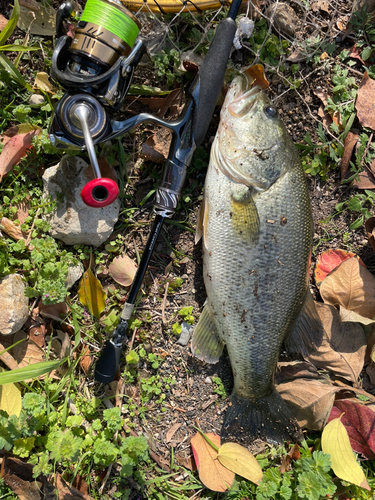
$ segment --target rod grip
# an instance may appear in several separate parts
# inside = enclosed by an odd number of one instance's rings
[[[200,86],[198,106],[194,121],[195,143],[197,147],[201,144],[207,131],[223,83],[226,68],[237,26],[234,20],[230,18],[225,18],[218,26],[214,38],[206,55],[199,71]]]
[[[103,383],[109,383],[114,380],[119,367],[121,354],[123,349],[123,345],[117,346],[112,343],[113,342],[108,341],[105,346],[96,364],[94,372],[94,377],[96,381]]]

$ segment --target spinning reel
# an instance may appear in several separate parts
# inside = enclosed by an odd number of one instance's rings
[[[135,68],[146,50],[143,43],[136,40],[140,27],[138,20],[117,0],[88,0],[85,8],[79,21],[76,25],[74,39],[67,34],[65,24],[73,19],[75,13],[71,2],[62,4],[57,13],[56,23],[57,41],[52,60],[52,74],[68,90],[56,108],[50,132],[51,141],[59,149],[87,149],[96,178],[88,183],[83,189],[81,194],[84,202],[89,206],[102,207],[111,204],[116,198],[119,192],[117,184],[111,179],[102,178],[94,148],[94,144],[106,141],[113,131],[107,112],[109,109],[116,110],[120,108],[128,91]]]

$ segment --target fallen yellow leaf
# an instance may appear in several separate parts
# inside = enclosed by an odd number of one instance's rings
[[[15,415],[18,417],[20,415],[22,404],[21,392],[17,385],[13,383],[11,383],[0,386],[0,409],[8,413],[8,416]],[[0,368],[1,373],[4,369]]]
[[[82,304],[88,308],[91,313],[98,319],[105,308],[105,303],[106,295],[102,288],[100,281],[95,277],[89,268],[84,274],[80,282],[78,290],[78,295],[80,300]]]
[[[239,444],[233,443],[225,443],[219,448],[218,457],[219,462],[225,467],[235,473],[257,484],[262,480],[263,473],[256,459],[249,451]]]
[[[341,423],[341,417],[330,421],[324,429],[322,434],[321,443],[323,452],[330,455],[332,469],[338,478],[361,487],[370,491],[371,490],[366,480],[363,470],[357,462],[351,447],[349,438],[345,426]]]
[[[229,470],[218,461],[218,453],[205,439],[199,432],[191,440],[191,444],[200,479],[203,484],[212,491],[225,492],[233,484],[235,474]],[[220,445],[220,437],[211,433],[205,434],[218,448]]]
[[[34,87],[38,88],[44,92],[55,93],[55,90],[53,86],[49,80],[49,75],[45,72],[38,72],[36,75],[35,81],[34,83]]]

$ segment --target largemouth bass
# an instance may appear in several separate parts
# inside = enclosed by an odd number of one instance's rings
[[[203,235],[203,268],[207,297],[207,301],[193,336],[192,351],[198,358],[213,363],[217,362],[226,343],[234,377],[234,388],[226,414],[222,430],[222,439],[248,443],[259,437],[275,442],[301,439],[300,430],[290,411],[274,387],[274,374],[281,344],[293,330],[294,343],[305,353],[320,341],[310,337],[315,328],[308,323],[314,321],[312,298],[308,288],[308,279],[313,229],[310,201],[304,173],[293,143],[276,110],[259,86],[251,88],[245,75],[235,78],[228,91],[222,108],[220,123],[213,145],[206,179],[198,233]]]

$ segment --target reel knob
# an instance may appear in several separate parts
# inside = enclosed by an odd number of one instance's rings
[[[114,180],[107,178],[100,177],[92,180],[87,183],[82,189],[81,194],[82,199],[85,204],[91,207],[99,208],[107,206],[114,202],[117,197],[119,193],[119,188],[117,184]]]

